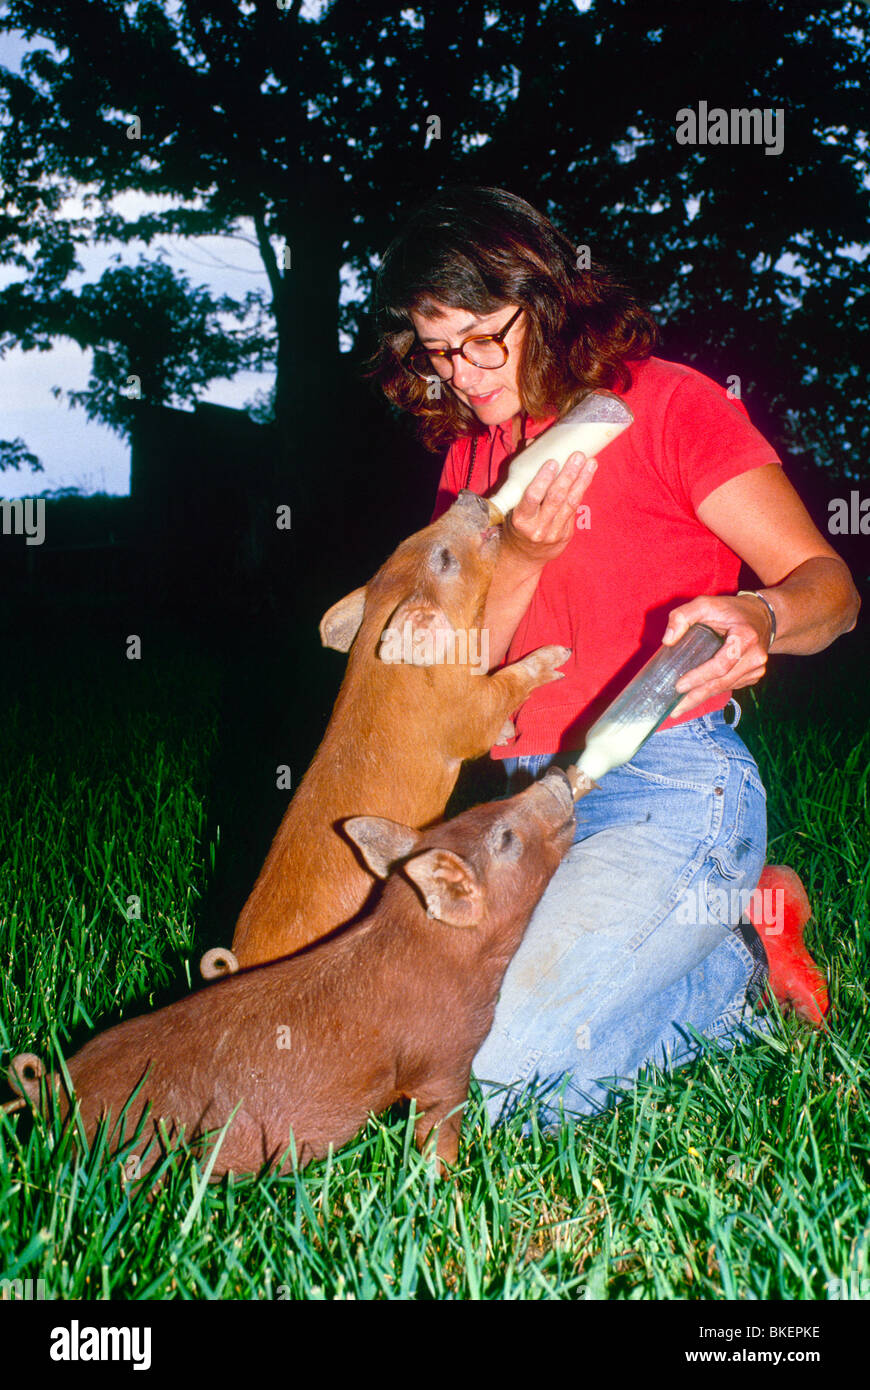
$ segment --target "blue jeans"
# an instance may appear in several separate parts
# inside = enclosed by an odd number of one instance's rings
[[[578,802],[575,840],[532,916],[524,940],[506,973],[491,1032],[473,1061],[492,1121],[506,1117],[523,1091],[534,1087],[542,1125],[558,1124],[560,1103],[567,1113],[590,1114],[603,1110],[646,1063],[678,1067],[699,1054],[700,1046],[692,1031],[726,1045],[754,1035],[746,1026],[751,1004],[766,974],[762,949],[750,949],[737,927],[748,896],[758,883],[766,852],[766,797],[754,759],[721,711],[654,734],[629,763],[603,777],[599,787]],[[554,761],[567,765],[565,755],[539,755],[505,761],[513,792]]]

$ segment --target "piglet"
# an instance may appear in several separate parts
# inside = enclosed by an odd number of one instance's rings
[[[360,914],[374,883],[349,841],[338,833],[338,823],[357,813],[385,816],[419,828],[441,817],[464,760],[480,756],[513,730],[509,717],[537,686],[562,678],[558,669],[571,653],[562,646],[547,646],[490,675],[482,619],[500,542],[500,528],[491,526],[488,501],[464,491],[441,519],[403,541],[370,582],[334,605],[320,623],[323,644],[350,652],[345,675],[325,735],[283,818],[262,869],[236,923],[231,952],[218,948],[206,953],[200,969],[206,978],[288,955]]]
[[[136,1149],[144,1173],[182,1133],[192,1142],[230,1123],[216,1158],[211,1178],[274,1166],[289,1171],[291,1132],[300,1165],[352,1140],[369,1116],[407,1098],[417,1102],[416,1141],[421,1148],[434,1129],[438,1164],[457,1160],[462,1107],[467,1095],[472,1059],[490,1029],[501,983],[535,906],[572,840],[574,817],[570,784],[564,772],[551,768],[542,779],[511,799],[481,805],[423,832],[376,816],[353,817],[343,827],[375,875],[388,878],[377,906],[368,917],[293,957],[235,974],[160,1010],[125,1022],[92,1039],[67,1064],[88,1139],[106,1112],[117,1118],[136,1087],[142,1086],[110,1141],[112,1150],[131,1137],[147,1103],[151,1109]],[[12,1087],[37,1107],[45,1087],[44,1068],[33,1054],[20,1054],[9,1067]],[[66,1090],[54,1076],[63,1115],[70,1109]]]

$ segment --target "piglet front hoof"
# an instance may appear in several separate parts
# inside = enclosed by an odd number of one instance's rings
[[[571,649],[557,645],[550,645],[538,649],[524,658],[522,664],[526,665],[532,675],[536,678],[539,685],[563,678],[565,673],[558,669],[568,661],[571,655]]]

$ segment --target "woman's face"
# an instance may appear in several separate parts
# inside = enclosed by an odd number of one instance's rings
[[[503,366],[495,369],[477,368],[458,354],[453,357],[453,376],[445,385],[470,407],[481,422],[487,425],[503,424],[519,413],[521,406],[517,381],[521,348],[525,332],[526,314],[521,314],[504,339],[509,355]],[[459,347],[469,336],[498,333],[520,306],[509,304],[488,314],[478,315],[465,309],[440,306],[432,318],[412,311],[411,315],[419,340],[425,347],[438,348]]]

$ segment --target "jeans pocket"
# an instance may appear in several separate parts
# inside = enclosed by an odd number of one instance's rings
[[[639,761],[630,760],[617,770],[635,779],[641,786],[645,785],[651,789],[671,790],[679,793],[688,792],[708,792],[716,776],[716,764],[695,759],[693,763],[686,759],[681,759],[670,773],[639,765]],[[658,767],[667,765],[663,761]]]
[[[714,873],[728,883],[741,881],[753,876],[753,868],[759,852],[758,847],[751,839],[738,835],[731,837],[727,843],[714,846],[710,849],[709,858],[713,861]]]
[[[739,924],[745,910],[753,884],[747,884],[747,877],[742,868],[722,846],[710,851],[707,863],[708,867],[703,886],[703,899],[707,923],[733,928]]]
[[[720,840],[709,848],[704,890],[709,920],[736,927],[745,911],[752,891],[756,888],[764,862],[766,850],[766,809],[764,789],[753,766],[743,764],[736,798],[729,797],[728,814],[723,821],[723,832]]]

